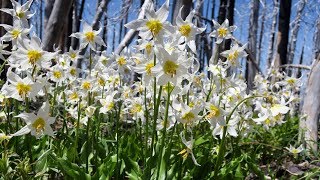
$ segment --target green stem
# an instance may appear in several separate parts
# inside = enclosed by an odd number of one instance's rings
[[[168,114],[170,102],[170,94],[171,94],[170,90],[169,86],[170,88],[170,83],[168,82],[167,94],[167,98],[166,105],[165,114],[164,125],[162,134],[163,134],[161,143],[160,148],[159,158],[158,162],[159,162],[157,170],[157,178],[155,179],[159,179],[160,169],[162,160],[162,156],[163,152],[164,144],[166,137],[166,133],[168,118]]]
[[[214,179],[218,179],[218,170],[219,170],[222,159],[224,157],[225,153],[225,144],[226,134],[228,126],[228,123],[231,118],[231,117],[235,111],[241,104],[249,99],[258,97],[262,97],[260,96],[250,96],[240,101],[233,109],[227,117],[226,121],[226,125],[223,129],[223,134],[219,147],[218,157],[217,158],[214,170]]]

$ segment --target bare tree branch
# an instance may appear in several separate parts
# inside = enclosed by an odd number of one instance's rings
[[[136,33],[136,32],[137,31],[130,29],[124,37],[115,51],[115,54],[120,54],[121,51],[131,42],[134,37]],[[146,9],[150,6],[151,2],[151,0],[145,0],[143,5],[142,6],[139,14],[137,19],[143,19],[145,15],[145,9]]]

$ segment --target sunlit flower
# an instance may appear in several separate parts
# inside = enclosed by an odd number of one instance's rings
[[[195,39],[196,35],[201,33],[206,29],[204,28],[198,28],[197,25],[196,27],[192,21],[194,14],[192,11],[186,18],[186,20],[183,20],[181,17],[181,12],[183,8],[184,7],[181,7],[179,13],[179,14],[176,18],[176,22],[178,30],[178,35],[179,33],[180,38],[179,42],[182,42],[184,46],[186,45],[191,49],[193,53],[197,53],[196,48]]]
[[[29,10],[33,1],[34,0],[30,0],[26,1],[26,3],[22,5],[17,1],[13,0],[11,0],[13,8],[14,9],[3,8],[0,10],[7,13],[11,15],[16,19],[18,19],[23,22],[24,27],[28,27],[28,23],[27,19],[30,19],[35,13],[32,14]]]
[[[37,138],[44,135],[54,136],[53,130],[50,126],[55,120],[55,118],[50,116],[49,114],[50,108],[49,102],[45,102],[38,111],[37,114],[31,113],[22,113],[15,117],[17,117],[22,118],[26,123],[27,125],[25,126],[17,132],[11,135],[14,136],[19,136],[30,133],[31,131],[31,135],[35,136]]]
[[[71,37],[75,37],[79,39],[80,39],[81,43],[80,45],[80,49],[82,49],[86,47],[89,43],[89,46],[92,50],[96,50],[96,44],[100,45],[101,46],[106,46],[103,40],[100,36],[98,36],[102,30],[102,27],[100,27],[98,31],[93,30],[91,26],[89,26],[85,21],[83,24],[83,31],[84,32],[80,33],[79,32],[71,34]]]
[[[18,100],[21,101],[25,100],[25,98],[34,98],[42,87],[40,83],[34,82],[33,81],[30,77],[31,76],[26,76],[25,78],[21,78],[16,74],[10,70],[7,74],[8,81],[10,84],[6,86],[3,86],[1,90],[4,94],[5,96],[13,98]]]
[[[22,45],[18,45],[18,48],[16,52],[9,58],[9,62],[14,66],[18,66],[21,70],[25,70],[37,67],[40,68],[48,69],[49,68],[51,64],[51,60],[55,55],[55,53],[45,52],[47,51],[42,50],[41,46],[41,42],[39,38],[35,36],[32,36],[30,40],[25,39]]]
[[[219,44],[225,39],[229,39],[232,38],[232,33],[236,28],[236,26],[229,26],[229,22],[227,18],[221,25],[219,23],[212,19],[215,30],[211,33],[210,34],[211,37],[215,37],[216,39],[216,43]]]
[[[304,149],[302,145],[302,144],[297,148],[296,148],[290,144],[290,147],[289,148],[287,147],[284,148],[286,149],[291,153],[295,155],[296,155],[302,152]]]
[[[220,55],[226,58],[227,58],[227,63],[232,66],[238,66],[239,64],[239,63],[238,59],[243,58],[247,56],[247,53],[245,52],[246,44],[241,47],[240,48],[238,44],[234,44],[231,48],[230,50],[223,51]]]
[[[146,9],[146,18],[148,19],[141,19],[135,20],[125,25],[125,27],[139,31],[139,36],[143,38],[144,39],[151,39],[152,37],[158,40],[162,38],[165,33],[171,33],[173,32],[173,28],[166,20],[169,14],[169,0],[166,0],[166,1],[156,13],[153,9]]]

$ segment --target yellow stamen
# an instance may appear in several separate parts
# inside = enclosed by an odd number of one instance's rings
[[[187,24],[186,25],[182,25],[179,29],[179,31],[183,36],[188,37],[190,36],[191,28],[191,26]]]
[[[34,121],[32,125],[32,126],[36,131],[37,134],[41,133],[45,128],[45,120],[42,118],[40,117]]]
[[[218,31],[218,36],[223,38],[227,35],[228,29],[226,28],[221,28],[223,27],[220,28],[216,31]]]
[[[162,23],[158,20],[149,20],[146,24],[146,25],[153,35],[154,36],[158,35],[160,31],[161,31],[163,27]]]
[[[16,86],[16,88],[18,92],[18,93],[21,97],[25,97],[27,94],[28,93],[30,92],[32,88],[31,85],[20,83],[22,82],[18,82]]]
[[[29,50],[27,54],[28,59],[30,64],[35,65],[35,64],[42,56],[41,52],[40,52],[36,50]]]
[[[85,35],[86,40],[90,42],[93,42],[95,37],[95,36],[94,32],[90,31],[91,32],[86,32]]]
[[[176,72],[179,66],[180,65],[177,65],[174,61],[168,60],[164,63],[163,67],[164,73],[170,75],[172,78],[175,74],[176,76]]]

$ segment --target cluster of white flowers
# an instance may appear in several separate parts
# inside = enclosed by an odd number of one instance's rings
[[[2,25],[7,31],[6,35],[1,38],[0,50],[2,54],[9,54],[8,63],[10,67],[7,74],[7,80],[1,89],[1,93],[6,99],[11,98],[26,104],[38,100],[40,96],[45,99],[57,98],[50,101],[59,103],[64,106],[75,122],[80,117],[80,123],[87,125],[88,119],[97,112],[105,115],[113,111],[117,108],[121,108],[119,119],[128,123],[141,120],[144,125],[147,117],[153,117],[157,113],[157,130],[168,129],[180,124],[188,130],[180,132],[181,138],[186,147],[181,153],[185,159],[190,153],[194,162],[198,165],[192,152],[193,143],[192,132],[193,128],[203,123],[209,123],[214,138],[222,138],[224,134],[235,137],[250,134],[253,123],[261,124],[267,129],[283,122],[284,115],[293,108],[297,100],[295,93],[299,84],[299,80],[282,74],[273,75],[279,79],[273,84],[261,75],[257,75],[255,79],[255,90],[248,93],[246,83],[242,75],[228,74],[228,67],[239,67],[239,60],[247,56],[245,50],[246,46],[239,46],[236,42],[232,42],[232,48],[221,53],[226,60],[221,60],[216,64],[209,62],[208,72],[210,76],[199,72],[199,63],[195,38],[206,29],[202,27],[198,27],[193,24],[194,12],[190,13],[185,20],[181,18],[181,10],[175,21],[177,25],[173,26],[166,20],[169,14],[169,0],[166,1],[158,11],[151,9],[146,9],[146,18],[133,21],[124,26],[139,31],[140,38],[137,45],[130,49],[126,49],[120,54],[106,54],[106,52],[98,52],[96,46],[106,46],[99,34],[101,30],[95,31],[88,24],[84,23],[82,32],[77,32],[70,36],[81,39],[80,49],[67,52],[63,54],[58,51],[53,53],[45,51],[41,48],[41,40],[34,35],[29,35],[30,29],[27,22],[32,15],[28,10],[33,0],[21,5],[14,1],[14,9],[1,9],[14,17],[14,26]],[[44,134],[49,135],[54,135],[50,125],[55,122],[54,114],[49,114],[51,104],[46,101],[37,113],[24,112],[17,116],[25,120],[26,126],[16,133],[11,135],[15,136],[30,133],[38,137]],[[215,30],[209,35],[215,39],[218,45],[226,39],[233,39],[232,33],[237,27],[229,25],[228,19],[221,25],[213,20]],[[91,67],[79,76],[80,70],[76,68],[76,61],[80,58],[79,51],[89,45],[91,53],[89,59]],[[10,40],[13,44],[13,49],[9,52],[2,50]],[[138,73],[138,81],[132,81],[131,75]],[[58,87],[62,87],[63,91],[57,91]],[[158,112],[153,108],[159,106]],[[155,102],[158,98],[160,103]]]

